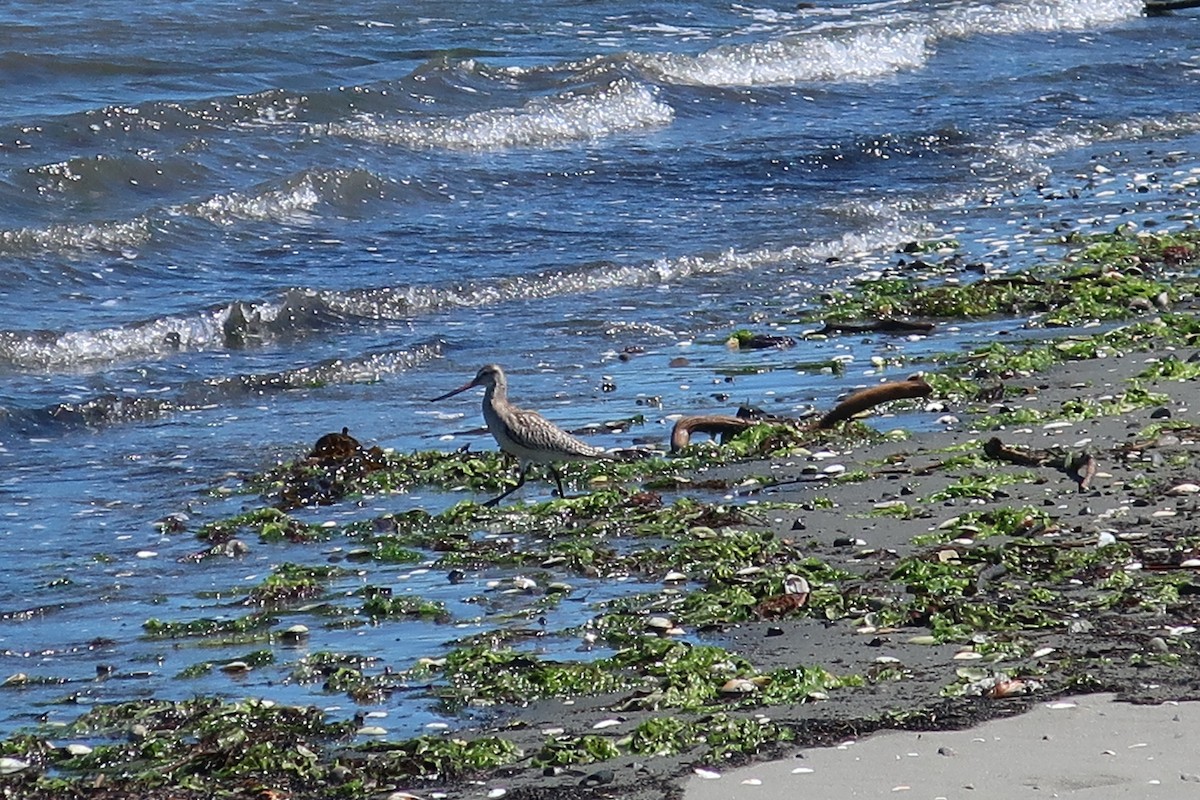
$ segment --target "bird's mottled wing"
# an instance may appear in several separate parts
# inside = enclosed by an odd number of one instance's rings
[[[536,412],[522,409],[514,411],[509,422],[507,434],[513,443],[524,449],[549,455],[554,454],[549,460],[577,458],[594,458],[602,456],[603,449],[583,442],[547,420]]]

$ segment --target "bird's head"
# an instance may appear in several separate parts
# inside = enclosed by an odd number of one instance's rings
[[[433,398],[433,402],[443,400],[472,388],[479,387],[492,387],[505,384],[505,375],[501,367],[495,364],[487,364],[480,368],[473,379],[467,383],[438,397]]]

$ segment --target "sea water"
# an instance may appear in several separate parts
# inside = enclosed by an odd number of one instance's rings
[[[923,357],[988,340],[996,326],[966,324],[924,341],[853,337],[806,341],[796,320],[824,291],[898,263],[897,248],[911,241],[952,240],[975,271],[1001,273],[1061,256],[1056,237],[1066,230],[1108,230],[1123,222],[1181,228],[1195,215],[1200,164],[1200,15],[1145,17],[1139,0],[895,0],[855,3],[504,2],[129,2],[49,3],[15,0],[0,5],[0,548],[0,678],[20,672],[39,680],[1,690],[0,732],[73,715],[92,702],[208,692],[338,707],[350,702],[286,680],[297,650],[242,678],[176,679],[189,665],[245,653],[246,646],[200,650],[145,639],[143,621],[244,615],[244,594],[281,562],[326,563],[329,547],[255,543],[245,558],[192,563],[195,528],[260,501],[222,494],[244,473],[303,456],[320,435],[346,426],[363,442],[401,451],[495,446],[481,434],[477,396],[427,403],[493,361],[508,369],[513,397],[569,428],[644,414],[644,425],[587,438],[603,447],[662,445],[674,414],[730,412],[741,402],[788,415],[831,406],[844,391],[907,372],[880,373],[871,356]],[[374,654],[399,670],[492,623],[460,600],[506,574],[472,573],[455,586],[436,570],[396,568],[371,578],[448,605],[458,624],[409,623],[315,630],[309,648]],[[420,506],[435,511],[458,499],[426,490],[303,512],[308,520],[342,522]],[[801,338],[795,349],[736,354],[722,344],[742,326]],[[387,708],[400,732],[417,730],[434,713],[426,700],[395,695]],[[586,619],[587,604],[567,604],[550,627]],[[156,520],[185,513],[188,531],[162,534]],[[360,578],[332,584],[330,600],[361,590]],[[938,415],[915,412],[900,422],[919,429]],[[532,481],[521,496],[544,499],[550,487]],[[597,599],[638,586],[591,586]],[[844,371],[812,369],[837,358]]]

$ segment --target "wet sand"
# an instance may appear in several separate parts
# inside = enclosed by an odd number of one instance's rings
[[[1017,798],[1021,797],[1120,798],[1155,798],[1159,800],[1183,800],[1200,795],[1200,766],[1195,745],[1200,736],[1200,702],[1135,705],[1114,701],[1113,695],[1090,695],[1041,704],[1027,713],[992,721],[968,730],[948,732],[887,732],[825,748],[808,749],[793,758],[693,778],[686,784],[685,800],[770,800],[774,798],[819,797],[829,800],[856,798]]]
[[[797,741],[734,763],[702,764],[692,754],[618,759],[551,772],[518,770],[450,790],[449,796],[531,798],[711,799],[726,798],[975,797],[1200,797],[1200,761],[1193,755],[1200,726],[1200,705],[1175,703],[1200,697],[1192,665],[1196,617],[1184,603],[1172,610],[1114,607],[1068,624],[1012,632],[1031,654],[995,662],[963,660],[972,643],[934,644],[926,627],[871,630],[803,615],[756,621],[705,634],[704,640],[745,655],[761,670],[817,664],[838,674],[871,674],[882,665],[903,667],[905,677],[827,693],[827,697],[791,706],[766,706],[740,713],[792,727]],[[934,558],[939,548],[913,542],[966,511],[1026,507],[1047,509],[1056,523],[1052,530],[1032,534],[1062,548],[1098,548],[1111,536],[1132,543],[1132,555],[1115,569],[1141,570],[1140,559],[1196,531],[1197,494],[1172,494],[1171,487],[1200,480],[1200,443],[1189,433],[1145,439],[1147,427],[1164,419],[1200,426],[1196,381],[1156,381],[1146,387],[1163,395],[1163,403],[1111,414],[980,431],[966,413],[940,430],[816,459],[805,457],[715,469],[712,476],[735,479],[770,473],[779,485],[749,495],[764,501],[804,502],[819,494],[833,503],[765,517],[764,526],[830,565],[886,576],[897,559],[914,553]],[[991,500],[949,500],[913,519],[869,514],[879,504],[906,497],[926,498],[955,481],[955,471],[938,467],[953,453],[979,450],[990,437],[1001,437],[1006,446],[1092,453],[1097,471],[1085,490],[1064,470],[1038,466],[1035,479],[1008,485]],[[1139,352],[1062,364],[1043,374],[1013,377],[1024,393],[1004,400],[1008,406],[1057,413],[1065,403],[1108,399],[1129,388],[1129,379],[1163,353]],[[536,750],[549,727],[579,737],[607,719],[605,733],[619,736],[660,711],[615,710],[627,697],[538,702],[506,719],[508,735],[527,751]],[[1019,676],[1013,693],[991,696],[986,678],[974,689],[949,698],[945,694],[971,666],[1002,677]],[[872,473],[869,480],[840,483],[820,477],[831,462]],[[1104,575],[1077,588],[1084,595],[1103,591]],[[1166,565],[1184,575],[1186,593],[1196,582],[1186,567]],[[871,423],[886,431],[886,417]],[[1030,468],[1002,464],[1000,471]]]

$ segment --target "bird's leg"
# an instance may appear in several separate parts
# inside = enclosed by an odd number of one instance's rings
[[[566,495],[563,486],[561,477],[558,471],[552,464],[548,464],[547,467],[555,479],[558,491],[559,497],[565,499]]]
[[[500,501],[523,486],[526,481],[528,471],[532,465],[528,464],[521,466],[518,483],[506,490],[496,497],[483,503],[483,506],[488,507],[494,506]]]

